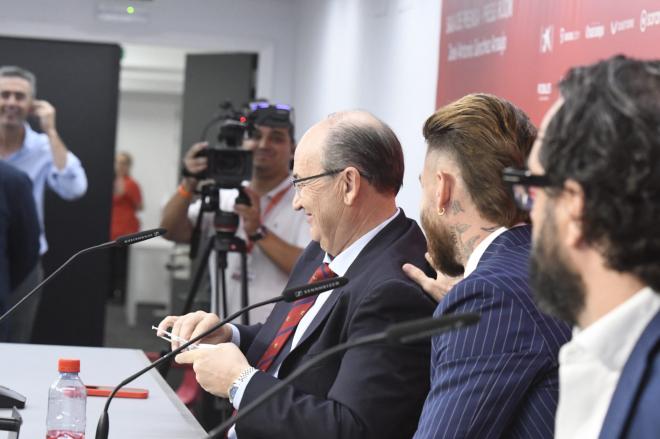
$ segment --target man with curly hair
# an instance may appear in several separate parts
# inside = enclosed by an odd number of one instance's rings
[[[531,278],[541,308],[574,324],[573,339],[560,350],[560,395],[556,423],[556,438],[648,438],[660,435],[660,272],[660,86],[660,62],[636,60],[618,56],[592,65],[572,69],[560,84],[561,98],[547,114],[529,160],[529,172],[522,174],[515,191],[530,209],[534,226]]]

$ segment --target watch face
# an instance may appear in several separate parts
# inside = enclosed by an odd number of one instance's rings
[[[233,401],[238,389],[238,386],[234,385],[230,388],[229,395],[229,401],[232,402],[234,402]]]

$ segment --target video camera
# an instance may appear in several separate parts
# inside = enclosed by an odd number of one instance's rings
[[[252,152],[241,148],[245,139],[254,138],[257,124],[272,127],[285,127],[290,129],[291,137],[293,138],[292,108],[286,105],[272,105],[264,101],[250,103],[243,111],[236,111],[231,102],[228,101],[221,105],[221,112],[205,127],[202,137],[202,141],[207,141],[208,132],[211,127],[219,123],[219,129],[216,142],[209,142],[211,146],[199,152],[198,156],[207,158],[208,163],[205,171],[194,176],[201,179],[213,179],[218,188],[241,188],[243,181],[250,180],[252,176]]]

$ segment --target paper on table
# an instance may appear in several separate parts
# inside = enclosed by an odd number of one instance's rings
[[[161,331],[166,335],[157,335],[158,337],[163,339],[169,342],[175,341],[183,344],[189,341],[181,337],[177,336],[166,330]],[[212,344],[197,343],[188,347],[187,350],[198,349],[198,348],[205,349],[214,348],[217,346]],[[152,329],[158,331],[158,327],[152,325]]]

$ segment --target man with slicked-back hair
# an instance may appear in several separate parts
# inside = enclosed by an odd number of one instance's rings
[[[436,279],[430,279],[410,265],[403,266],[405,271],[439,301],[435,317],[465,312],[481,313],[480,323],[465,329],[435,336],[432,341],[431,364],[431,389],[424,406],[415,439],[446,438],[552,438],[558,389],[557,374],[557,351],[569,336],[569,328],[565,323],[543,314],[535,306],[528,283],[527,269],[531,235],[527,212],[517,206],[500,176],[505,167],[524,165],[537,132],[525,114],[509,102],[491,95],[473,93],[437,110],[425,123],[423,132],[428,145],[422,177],[422,223],[429,245],[429,259],[438,272]],[[443,290],[445,276],[457,276],[461,279],[447,291]]]

